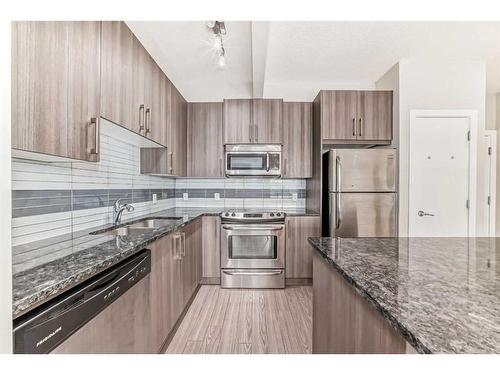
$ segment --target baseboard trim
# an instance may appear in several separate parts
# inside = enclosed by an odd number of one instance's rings
[[[219,277],[205,277],[201,279],[200,284],[205,285],[220,285],[221,281],[221,278]]]
[[[285,281],[286,286],[307,286],[312,285],[312,278],[286,278]]]
[[[171,330],[164,341],[159,350],[158,354],[165,354],[166,351],[169,345],[176,333],[186,314],[191,305],[195,298],[201,286],[199,283],[196,289],[186,305],[184,309]]]

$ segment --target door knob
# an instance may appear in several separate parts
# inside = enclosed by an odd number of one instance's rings
[[[425,216],[434,216],[434,214],[424,212],[424,211],[421,210],[417,212],[418,216],[422,217]]]

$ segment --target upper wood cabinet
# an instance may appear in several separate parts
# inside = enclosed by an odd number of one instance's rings
[[[393,104],[392,91],[321,91],[319,95],[320,107],[320,115],[322,138],[325,143],[343,143],[386,144],[392,142],[392,110]]]
[[[135,102],[135,96],[133,84],[134,60],[134,45],[136,41],[135,37],[125,23],[120,21],[107,21],[102,23],[102,63],[101,67],[102,71],[101,90],[101,116],[115,123],[123,126],[131,130],[136,131],[139,125],[137,122],[139,109]]]
[[[282,109],[283,99],[252,99],[252,114],[253,136],[253,143],[276,143],[283,144],[282,131]]]
[[[169,156],[169,170],[171,175],[180,176],[187,176],[187,162],[186,158],[187,154],[187,103],[175,86],[171,84],[170,87],[170,116],[168,117],[167,128],[167,145]]]
[[[12,89],[11,93],[12,131],[12,147],[18,150],[41,153],[53,156],[90,161],[98,161],[99,143],[98,126],[100,91],[100,43],[101,27],[100,22],[12,22]]]
[[[280,99],[224,99],[223,110],[224,135],[223,140],[224,144],[259,143],[282,143],[282,105],[283,101]]]
[[[223,153],[222,130],[222,103],[188,103],[187,159],[188,167],[187,175],[191,177],[223,177]]]
[[[308,102],[283,102],[283,178],[308,178],[312,177],[312,103]]]
[[[229,144],[252,143],[252,139],[251,132],[253,135],[252,124],[252,99],[225,99],[223,103],[223,140],[224,144]]]

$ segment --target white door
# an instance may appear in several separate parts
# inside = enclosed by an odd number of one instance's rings
[[[470,119],[466,117],[414,117],[410,124],[409,208],[409,236],[423,237],[428,236],[469,236],[469,211],[468,207],[469,191],[469,172],[470,162],[468,134],[470,127]]]

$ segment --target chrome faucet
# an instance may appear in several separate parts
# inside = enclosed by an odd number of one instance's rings
[[[117,200],[116,200],[113,206],[114,210],[113,211],[113,221],[114,225],[117,225],[121,223],[121,217],[124,210],[126,210],[130,212],[134,211],[134,207],[130,204],[122,204],[119,202],[123,199],[119,199]]]

